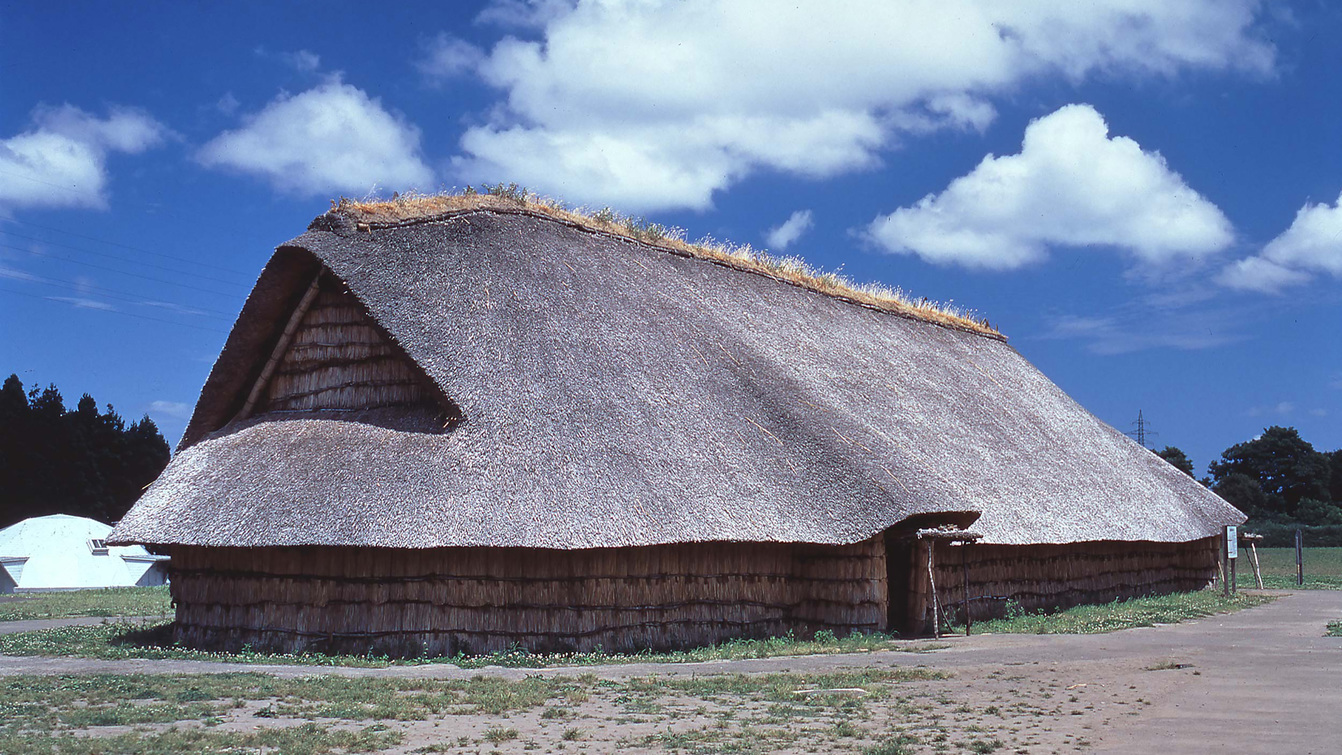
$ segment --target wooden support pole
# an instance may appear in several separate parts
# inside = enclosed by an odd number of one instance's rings
[[[939,602],[935,580],[934,569],[934,552],[935,540],[928,539],[928,560],[927,565],[932,601],[932,614],[934,630],[934,636],[939,639],[940,633]]]
[[[972,623],[971,614],[971,601],[969,585],[968,558],[968,550],[970,546],[969,541],[961,544],[962,554],[962,569],[965,629],[966,636],[970,636]]]
[[[1258,555],[1256,551],[1256,543],[1250,540],[1252,562],[1257,588],[1261,590],[1265,588],[1262,580],[1261,571]]]
[[[320,271],[313,279],[291,315],[261,372],[251,389],[242,408],[232,421],[239,421],[250,417],[264,389],[308,310],[320,291],[321,273]]]

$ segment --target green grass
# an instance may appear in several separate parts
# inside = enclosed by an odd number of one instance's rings
[[[8,621],[84,617],[164,616],[172,614],[171,601],[167,586],[133,587],[18,594],[0,599],[0,621]]]
[[[448,663],[467,669],[494,666],[525,668],[602,665],[625,663],[680,663],[802,655],[868,652],[886,650],[920,653],[945,648],[946,644],[918,643],[895,643],[893,637],[882,634],[854,635],[840,639],[823,631],[810,641],[787,636],[759,640],[745,639],[684,651],[661,653],[613,654],[603,652],[538,654],[519,648],[486,655],[428,658],[392,659],[384,656],[330,655],[318,653],[282,654],[245,651],[225,653],[195,650],[172,643],[169,622],[143,624],[123,621],[110,621],[99,625],[64,627],[0,635],[0,655],[82,657],[107,660],[136,659],[192,660],[235,663],[375,667]]]
[[[112,674],[11,676],[0,679],[0,732],[20,730],[53,730],[63,727],[118,726],[200,720],[221,716],[251,700],[266,702],[256,715],[261,718],[336,719],[347,721],[418,721],[430,715],[500,715],[539,708],[580,688],[578,680],[561,677],[543,679],[535,677],[514,681],[493,677],[476,677],[469,680],[379,679],[317,676],[288,679],[258,673],[119,675]]]
[[[1091,634],[1140,627],[1174,623],[1254,607],[1272,601],[1273,597],[1240,593],[1228,598],[1213,589],[1168,595],[1143,597],[1101,605],[1080,606],[1054,613],[1039,613],[975,623],[972,631],[980,633]]]
[[[381,751],[399,744],[403,736],[374,726],[354,731],[309,723],[286,729],[266,729],[240,733],[201,729],[173,729],[160,733],[133,732],[110,737],[91,738],[67,733],[0,732],[0,751],[9,755],[165,755],[184,753],[220,754],[231,753],[282,753],[286,755],[325,755],[329,753],[365,753]]]
[[[1328,623],[1325,636],[1336,637],[1342,637],[1342,621],[1336,621]]]
[[[1317,548],[1305,548],[1303,553],[1305,582],[1303,586],[1296,586],[1297,573],[1294,548],[1259,548],[1258,551],[1265,589],[1313,589],[1342,590],[1342,547],[1321,547]],[[1239,549],[1236,584],[1241,588],[1256,588],[1252,569],[1250,549],[1242,545]]]

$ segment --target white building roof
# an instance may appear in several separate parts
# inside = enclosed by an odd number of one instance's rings
[[[148,570],[168,557],[152,555],[141,546],[108,547],[105,542],[112,529],[109,525],[87,518],[59,514],[26,519],[0,531],[0,591],[19,589],[59,589],[133,586],[141,583]],[[150,582],[161,585],[160,578]]]

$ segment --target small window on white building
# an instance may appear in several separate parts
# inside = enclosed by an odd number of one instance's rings
[[[87,542],[90,550],[93,555],[108,555],[109,551],[105,539],[92,539]]]

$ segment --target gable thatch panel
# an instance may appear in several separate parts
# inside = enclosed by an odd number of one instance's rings
[[[1205,537],[1243,516],[1186,476],[1089,414],[1001,340],[893,315],[755,274],[529,214],[470,211],[361,232],[334,214],[277,251],[250,298],[204,390],[178,456],[116,531],[118,541],[228,546],[345,545],[421,548],[483,546],[577,549],[707,541],[858,543],[913,515],[938,514],[974,524],[990,544],[1057,543],[1099,540],[1187,541]],[[374,321],[432,382],[463,421],[447,429],[402,424],[394,412],[261,415],[232,423],[296,302],[323,266],[346,284]]]

